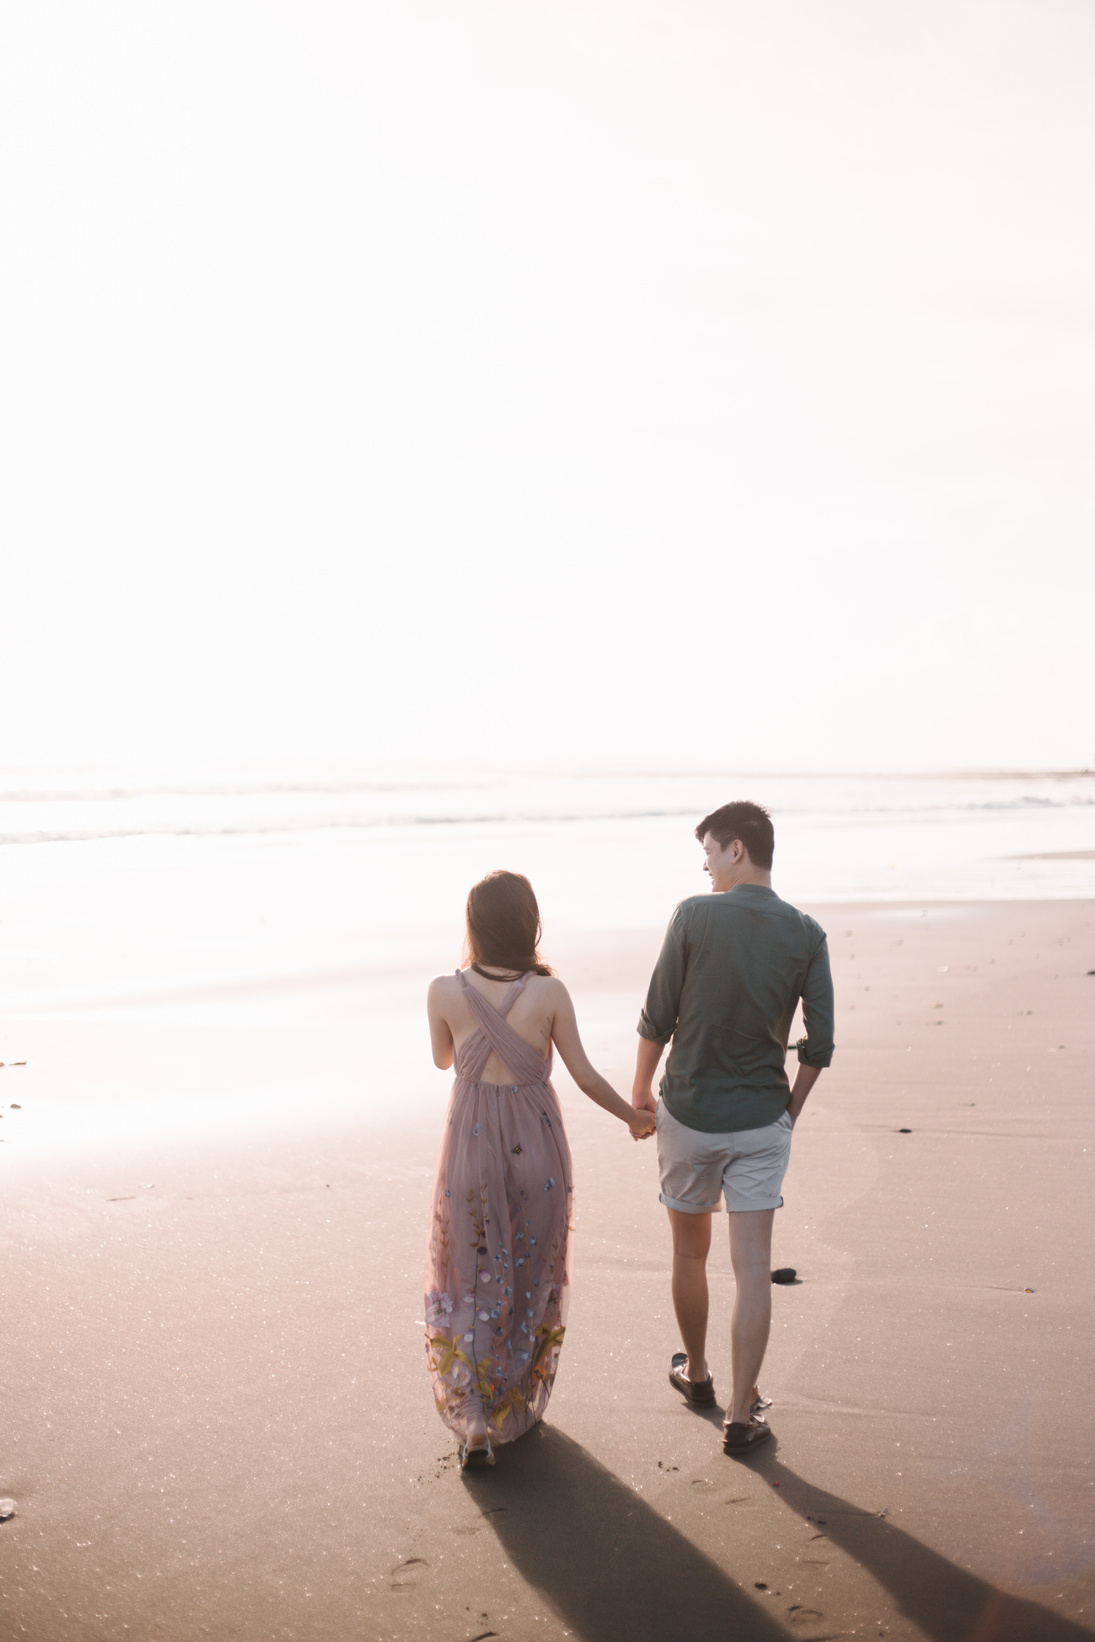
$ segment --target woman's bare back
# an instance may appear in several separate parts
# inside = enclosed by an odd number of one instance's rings
[[[562,985],[552,976],[531,975],[507,1014],[507,1021],[517,1034],[543,1057],[547,1057],[552,1041],[552,1031]],[[464,995],[464,986],[457,975],[439,977],[435,984],[438,1009],[451,1034],[455,1051],[479,1029],[479,1023]],[[510,982],[490,979],[469,968],[464,973],[465,984],[477,990],[493,1007],[498,1008],[510,986]],[[481,1073],[481,1081],[503,1084],[513,1081],[511,1072],[493,1049]]]
[[[528,974],[521,989],[507,1002],[513,982],[493,980],[469,969],[432,980],[427,999],[434,1062],[440,1069],[450,1068],[464,1045],[482,1025],[469,1002],[467,988],[471,988],[496,1011],[504,1007],[507,1026],[550,1068],[550,1054],[554,1047],[577,1087],[597,1104],[626,1123],[636,1140],[653,1131],[653,1116],[647,1112],[638,1112],[626,1103],[590,1062],[580,1037],[572,999],[560,977]],[[515,1073],[493,1047],[476,1076],[484,1083],[513,1083]]]

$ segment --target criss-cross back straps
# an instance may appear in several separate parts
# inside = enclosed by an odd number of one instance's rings
[[[496,1053],[516,1083],[526,1085],[543,1081],[550,1072],[551,1056],[543,1057],[511,1027],[505,1017],[530,977],[526,973],[511,984],[502,998],[500,1007],[496,1008],[468,981],[464,972],[457,970],[465,996],[479,1026],[460,1046],[456,1053],[456,1068],[459,1076],[471,1082],[479,1080],[492,1050]]]

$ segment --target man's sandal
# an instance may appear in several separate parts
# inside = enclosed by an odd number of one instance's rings
[[[670,1384],[683,1394],[688,1401],[696,1405],[713,1405],[716,1401],[713,1379],[710,1374],[704,1382],[695,1382],[688,1378],[685,1372],[687,1361],[687,1353],[679,1352],[672,1356],[669,1377]]]
[[[726,1422],[723,1428],[723,1451],[727,1454],[740,1454],[753,1449],[769,1439],[773,1434],[770,1426],[753,1416],[749,1422]]]

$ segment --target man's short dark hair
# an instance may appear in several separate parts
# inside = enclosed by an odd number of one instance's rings
[[[752,864],[764,870],[771,870],[774,851],[774,828],[768,812],[760,806],[748,801],[739,801],[727,804],[708,815],[696,827],[695,836],[701,843],[708,833],[712,834],[722,849],[726,849],[735,839],[740,839]]]

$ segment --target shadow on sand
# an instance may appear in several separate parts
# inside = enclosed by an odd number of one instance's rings
[[[496,1470],[467,1480],[485,1517],[517,1571],[547,1599],[582,1642],[728,1642],[785,1642],[790,1632],[681,1533],[579,1445],[555,1428],[541,1425],[507,1450]],[[1092,1632],[1033,1603],[1009,1596],[943,1558],[889,1522],[804,1481],[771,1452],[750,1462],[768,1481],[779,1482],[781,1503],[805,1518],[824,1518],[824,1532],[889,1592],[905,1614],[936,1642],[1091,1642]],[[733,1465],[727,1460],[727,1492],[734,1489]]]
[[[787,1632],[681,1533],[579,1445],[557,1429],[542,1424],[502,1453],[496,1470],[468,1480],[489,1524],[519,1574],[551,1603],[567,1625],[584,1642],[720,1642],[786,1642]]]
[[[1090,1642],[1095,1631],[1059,1616],[1035,1602],[1004,1593],[986,1581],[952,1563],[891,1522],[804,1480],[773,1453],[757,1456],[752,1466],[770,1482],[778,1482],[781,1504],[817,1524],[831,1542],[852,1556],[891,1596],[904,1614],[935,1642]]]

